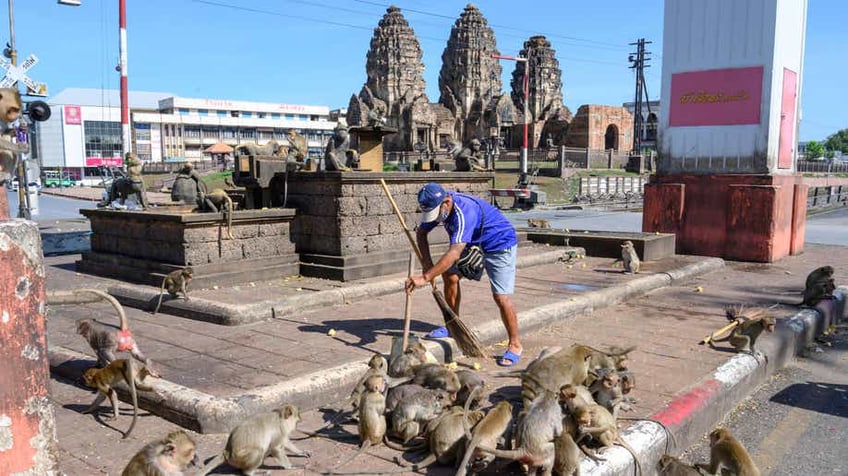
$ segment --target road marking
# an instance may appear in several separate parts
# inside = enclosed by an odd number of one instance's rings
[[[752,457],[763,474],[770,474],[775,467],[780,464],[785,455],[792,452],[802,434],[804,434],[813,417],[813,412],[805,409],[793,408],[760,443],[758,450]]]

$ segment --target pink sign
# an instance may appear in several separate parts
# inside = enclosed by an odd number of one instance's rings
[[[72,125],[77,125],[81,124],[81,108],[78,106],[74,106],[66,105],[64,108],[64,120],[65,124]]]
[[[93,157],[86,157],[85,161],[87,167],[106,166],[115,166],[119,167],[123,165],[123,159],[120,157],[107,158]]]
[[[763,66],[707,70],[672,74],[669,120],[669,127],[692,126],[760,124],[762,94]]]

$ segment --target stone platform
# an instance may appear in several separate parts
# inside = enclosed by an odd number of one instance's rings
[[[584,230],[563,230],[532,228],[524,228],[528,239],[534,242],[560,246],[577,246],[585,249],[587,254],[591,256],[608,257],[617,259],[621,257],[621,244],[626,240],[631,241],[639,257],[644,261],[651,261],[665,258],[675,254],[675,235],[668,233],[646,233]]]

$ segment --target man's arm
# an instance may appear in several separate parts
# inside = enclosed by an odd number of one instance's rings
[[[425,281],[429,281],[442,274],[448,270],[459,258],[466,245],[465,243],[457,243],[450,246],[448,250],[439,260],[434,266],[426,270],[423,275]]]
[[[416,231],[416,239],[421,256],[422,262],[422,267],[425,271],[432,268],[433,264],[429,244],[428,235],[430,230],[424,230],[423,227],[419,226]]]

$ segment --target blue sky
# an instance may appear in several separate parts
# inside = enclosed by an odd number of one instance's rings
[[[358,93],[365,80],[365,59],[372,33],[390,2],[378,0],[128,0],[128,56],[130,89],[170,92],[180,96],[347,107],[351,94]],[[535,34],[545,34],[556,51],[563,74],[565,104],[573,111],[585,103],[618,105],[633,100],[634,78],[627,61],[630,43],[641,37],[654,42],[649,47],[654,59],[646,74],[650,98],[658,98],[660,86],[663,2],[659,0],[607,0],[602,3],[582,0],[487,0],[475,2],[493,28],[502,54],[516,55],[526,39]],[[52,95],[68,87],[117,89],[120,77],[114,68],[118,61],[118,0],[83,0],[80,7],[59,6],[55,0],[18,0],[15,4],[16,45],[21,59],[34,52],[41,60],[28,75],[48,84]],[[805,69],[803,79],[801,140],[820,139],[848,125],[848,93],[843,85],[848,77],[845,48],[848,0],[809,0]],[[468,2],[464,0],[397,0],[398,5],[417,34],[423,50],[428,95],[433,103],[439,98],[437,78],[442,55],[452,25]],[[504,63],[504,84],[507,88],[514,64]],[[1,8],[0,21],[7,25],[7,9]],[[9,38],[4,28],[0,39]]]

